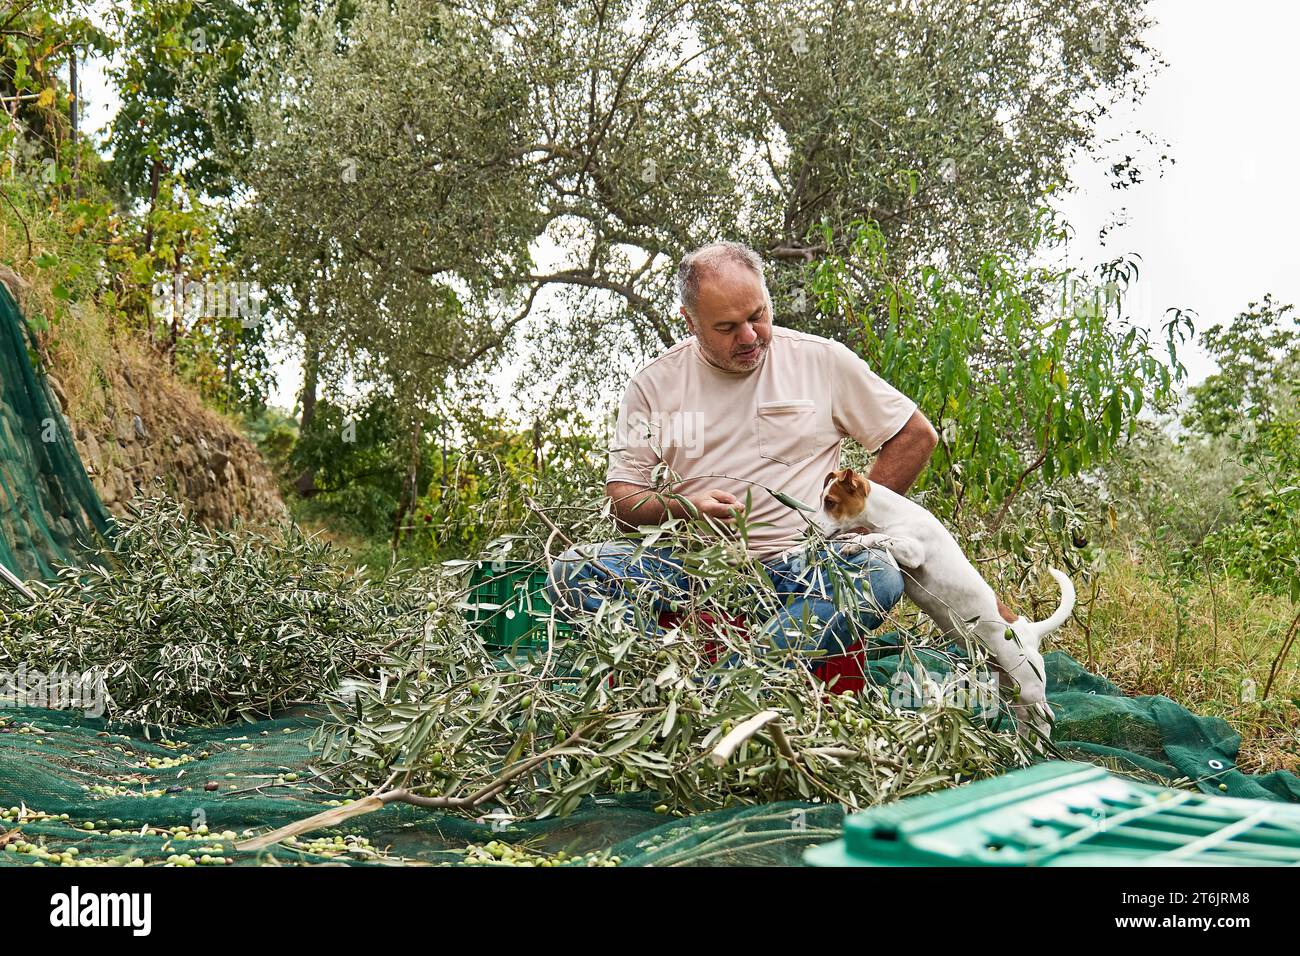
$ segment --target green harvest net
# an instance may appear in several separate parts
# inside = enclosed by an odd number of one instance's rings
[[[321,716],[305,710],[270,721],[194,730],[150,741],[70,710],[0,709],[0,829],[21,828],[22,839],[57,854],[75,846],[82,862],[163,862],[180,853],[225,863],[456,864],[490,859],[466,847],[502,843],[524,848],[535,859],[617,862],[622,865],[796,865],[805,847],[838,838],[844,814],[838,805],[784,802],[668,819],[655,813],[654,793],[589,798],[575,813],[560,819],[505,824],[395,805],[345,821],[339,828],[301,835],[298,843],[255,852],[234,851],[233,841],[329,810],[331,795],[313,781],[313,734]],[[1067,757],[1090,761],[1152,781],[1191,786],[1210,794],[1278,801],[1300,801],[1300,778],[1283,771],[1252,776],[1234,768],[1240,738],[1219,718],[1196,716],[1165,697],[1124,697],[1112,683],[1089,673],[1065,653],[1046,654],[1050,701],[1058,717],[1054,738]],[[873,682],[888,682],[903,662],[893,635],[882,635],[869,663]],[[0,865],[30,865],[43,860],[29,852],[0,851]],[[924,665],[937,675],[944,665],[937,655]]]
[[[316,752],[311,741],[324,713],[302,709],[269,721],[189,730],[158,740],[71,710],[0,709],[0,865],[165,863],[170,859],[234,864],[264,862],[372,865],[492,862],[504,843],[530,851],[532,861],[656,865],[797,865],[806,846],[839,838],[844,814],[838,805],[784,802],[667,819],[653,811],[659,799],[652,793],[591,797],[565,818],[530,822],[476,820],[396,804],[346,821],[336,830],[318,831],[259,852],[235,851],[234,841],[323,812],[338,801],[313,779]],[[105,534],[106,515],[87,479],[64,423],[32,369],[20,316],[8,292],[0,288],[0,559],[22,577],[48,576],[58,562],[73,562],[96,534]],[[1165,697],[1129,697],[1061,652],[1047,657],[1049,698],[1057,716],[1054,738],[1069,757],[1102,763],[1111,769],[1219,795],[1300,802],[1300,778],[1283,771],[1253,777],[1234,768],[1240,739],[1221,718],[1198,717]],[[876,636],[868,658],[870,680],[883,686],[918,659],[934,675],[943,675],[951,657],[924,651],[905,657],[895,634]]]
[[[92,546],[97,536],[106,536],[108,517],[85,472],[64,419],[52,401],[46,383],[36,375],[29,359],[25,323],[8,289],[0,283],[0,562],[21,578],[51,577],[55,563],[72,563]]]

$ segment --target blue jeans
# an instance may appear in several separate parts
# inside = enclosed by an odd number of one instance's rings
[[[762,602],[778,608],[755,633],[755,639],[776,648],[839,655],[866,633],[878,627],[903,594],[903,578],[895,562],[883,551],[868,549],[847,557],[840,553],[843,545],[833,542],[818,554],[818,560],[810,567],[800,552],[780,560],[771,557],[762,562],[771,578],[778,600]],[[622,602],[621,613],[630,625],[651,635],[664,633],[657,621],[658,614],[689,602],[691,579],[683,570],[680,558],[669,547],[640,547],[631,541],[614,541],[572,548],[560,555],[548,572],[547,597],[563,616],[596,613],[603,604]]]

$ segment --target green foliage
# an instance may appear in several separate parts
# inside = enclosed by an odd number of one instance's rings
[[[1289,593],[1293,602],[1300,603],[1300,503],[1300,416],[1292,416],[1261,423],[1253,440],[1242,452],[1247,475],[1234,494],[1241,511],[1240,521],[1215,534],[1213,544],[1221,550],[1229,567],[1254,578],[1269,587]]]
[[[212,196],[228,195],[235,183],[215,148],[214,124],[228,137],[245,137],[247,123],[243,106],[235,92],[248,45],[259,24],[269,20],[287,31],[297,22],[300,0],[134,0],[111,7],[109,15],[117,41],[117,61],[110,75],[121,104],[112,121],[109,140],[112,147],[111,174],[125,200],[153,200],[157,175],[181,172],[198,192]],[[206,91],[209,110],[199,109],[198,92]]]
[[[576,412],[561,411],[525,430],[498,417],[466,410],[459,422],[463,437],[458,447],[437,449],[432,458],[433,473],[413,515],[417,532],[423,530],[430,555],[459,555],[479,553],[493,538],[515,531],[532,517],[523,501],[528,495],[547,501],[577,502],[587,500],[603,481],[605,460],[589,427]]]
[[[304,10],[301,19],[272,13],[247,34],[233,92],[224,67],[208,73],[206,118],[221,162],[259,202],[234,207],[241,251],[267,287],[279,288],[310,348],[338,349],[368,383],[436,390],[447,375],[499,354],[534,306],[560,292],[566,307],[537,336],[533,382],[565,372],[571,383],[606,383],[617,370],[605,358],[611,345],[640,355],[677,341],[671,270],[683,252],[713,235],[744,239],[772,259],[778,311],[789,313],[804,263],[824,253],[843,254],[852,240],[851,222],[869,216],[881,222],[897,255],[916,263],[942,253],[962,273],[990,251],[1023,255],[1041,196],[1065,183],[1069,157],[1094,146],[1094,122],[1116,98],[1140,96],[1155,60],[1142,35],[1149,23],[1142,0],[1101,7],[1089,0],[1033,4],[1032,14],[1007,8],[829,0],[709,0],[684,10],[652,0],[622,0],[593,9],[571,0],[477,0],[452,7],[409,0],[363,0]],[[538,268],[527,251],[539,241],[562,252],[555,268]],[[829,241],[804,242],[810,226],[829,222]],[[243,111],[240,125],[225,122],[232,97]]]
[[[448,409],[419,430],[414,460],[411,438],[392,399],[376,394],[367,401],[346,405],[322,399],[310,424],[292,446],[280,475],[287,477],[313,468],[316,488],[308,504],[299,508],[301,517],[354,533],[376,543],[394,538],[394,523],[400,520],[400,555],[421,561],[476,553],[498,536],[512,532],[531,519],[524,497],[573,502],[588,499],[603,477],[604,460],[590,426],[574,411],[561,411],[535,421],[530,429],[470,402]],[[405,501],[403,485],[414,461],[417,496],[413,503]]]
[[[404,442],[394,402],[385,396],[373,396],[369,401],[345,404],[321,399],[308,427],[301,430],[288,458],[291,473],[314,468],[316,489],[309,514],[329,516],[339,527],[379,539],[390,535],[401,492]],[[419,465],[427,472],[429,466],[426,452]]]
[[[0,96],[4,97],[9,120],[0,129],[0,162],[9,166],[16,153],[24,163],[39,166],[42,181],[48,184],[66,183],[77,156],[61,154],[70,129],[70,94],[58,75],[66,67],[70,52],[109,54],[113,41],[92,22],[92,4],[86,0],[47,0],[41,3],[7,4],[0,20]]]
[[[924,267],[917,274],[898,275],[891,269],[883,233],[873,223],[861,224],[849,258],[829,257],[814,267],[809,285],[821,310],[840,316],[855,333],[855,346],[875,371],[914,400],[940,431],[940,450],[918,489],[934,491],[926,503],[938,513],[956,519],[964,508],[982,517],[988,532],[998,532],[1011,504],[1023,490],[1077,476],[1115,454],[1133,433],[1142,408],[1168,405],[1183,371],[1175,351],[1185,332],[1185,321],[1177,317],[1167,326],[1163,354],[1152,345],[1145,330],[1125,322],[1116,285],[1100,290],[1071,273],[1040,269],[1015,270],[1001,257],[987,258],[970,284],[938,268]],[[1015,546],[1014,536],[1006,534],[1002,543]],[[867,297],[855,290],[873,289]]]
[[[259,200],[234,210],[243,254],[262,283],[295,304],[290,320],[312,348],[324,351],[323,368],[397,395],[408,425],[447,388],[448,374],[472,365],[504,341],[488,306],[490,293],[532,268],[528,248],[541,214],[534,203],[540,171],[504,158],[521,146],[519,131],[529,107],[519,73],[501,68],[489,27],[447,6],[363,2],[350,22],[336,3],[305,17],[286,39],[271,24],[259,32],[239,89],[251,129],[248,144],[223,138],[218,146]]]
[[[1166,670],[1182,694],[1201,695],[1201,684],[1260,682],[1263,688],[1248,731],[1259,735],[1270,721],[1286,723],[1285,704],[1269,694],[1287,686],[1286,663],[1295,643],[1295,610],[1282,614],[1275,595],[1289,595],[1293,608],[1300,599],[1300,526],[1295,519],[1300,501],[1300,336],[1291,309],[1266,296],[1225,325],[1215,324],[1200,339],[1220,365],[1218,371],[1190,390],[1179,427],[1171,418],[1145,423],[1120,457],[1102,470],[1094,487],[1108,524],[1099,528],[1108,547],[1142,556],[1137,564],[1144,586],[1157,589],[1167,625],[1143,634],[1141,659],[1125,666],[1141,674]],[[1251,617],[1261,633],[1242,668],[1220,665],[1221,649],[1245,647],[1243,639],[1225,624],[1232,609],[1229,593],[1274,610],[1275,622]],[[1098,562],[1093,578],[1094,604],[1101,581],[1113,579]],[[1201,630],[1208,615],[1211,638],[1198,632],[1198,606]],[[1264,739],[1257,744],[1271,753],[1277,741]],[[1126,601],[1122,613],[1137,613],[1135,604]],[[1268,663],[1266,677],[1256,657]],[[1123,630],[1111,624],[1108,634]],[[1155,685],[1167,688],[1164,676]]]
[[[5,172],[0,211],[6,234],[22,238],[5,248],[6,258],[18,265],[33,265],[41,271],[50,295],[32,313],[33,330],[44,335],[67,318],[71,305],[97,295],[101,286],[99,273],[113,209],[102,187],[100,161],[84,138],[72,149],[70,115],[71,95],[59,74],[66,69],[70,52],[108,54],[112,41],[89,21],[89,5],[79,0],[57,0],[53,3],[20,5],[5,13],[0,30],[0,96],[4,96],[9,119],[0,126],[0,168]]]
[[[0,93],[8,81],[19,98],[21,121],[0,129],[0,153],[9,169],[1,214],[24,239],[21,248],[9,243],[7,251],[21,272],[34,266],[39,272],[38,286],[50,292],[31,312],[32,326],[46,344],[58,341],[60,327],[84,305],[99,309],[111,330],[144,336],[207,401],[222,408],[258,407],[268,391],[269,364],[264,351],[264,326],[247,323],[227,309],[199,309],[206,296],[186,292],[176,308],[173,288],[227,288],[235,278],[219,236],[219,222],[182,175],[164,164],[155,171],[146,207],[124,212],[115,207],[112,196],[120,192],[112,161],[106,166],[83,131],[73,150],[68,91],[58,74],[70,55],[108,54],[114,39],[92,26],[81,2],[68,2],[38,12],[31,6],[16,12],[0,35]],[[150,9],[165,21],[164,9],[190,5],[159,3]],[[124,90],[130,79],[118,77]],[[153,100],[159,110],[169,105]]]
[[[1218,371],[1190,390],[1191,406],[1183,420],[1184,427],[1211,436],[1236,434],[1240,440],[1250,441],[1241,429],[1249,424],[1265,424],[1295,411],[1296,399],[1294,384],[1300,371],[1300,317],[1295,316],[1292,305],[1280,305],[1266,294],[1262,302],[1253,302],[1226,327],[1216,323],[1202,334],[1201,342],[1219,366]]]
[[[111,330],[145,339],[204,400],[224,410],[259,408],[269,391],[272,372],[265,348],[268,323],[248,320],[231,307],[237,276],[214,239],[215,225],[210,210],[198,203],[181,180],[166,178],[155,205],[140,218],[115,213],[94,163],[81,166],[76,193],[68,198],[61,187],[27,177],[14,180],[10,206],[0,209],[0,215],[32,241],[30,265],[35,267],[39,286],[50,290],[30,311],[31,328],[46,342],[57,343],[64,323],[78,323],[78,308],[91,307],[101,312]],[[26,257],[14,257],[20,266]]]
[[[106,683],[108,718],[164,728],[255,719],[302,700],[318,699],[344,676],[370,673],[384,645],[418,636],[423,596],[400,578],[373,582],[338,562],[328,546],[289,527],[278,537],[242,530],[207,530],[186,519],[177,503],[161,498],[142,502],[139,516],[121,521],[112,548],[86,569],[66,569],[53,584],[32,583],[38,599],[35,605],[7,608],[0,616],[0,667],[99,674]]]
[[[1095,151],[1094,123],[1114,101],[1141,99],[1156,59],[1144,36],[1150,22],[1145,3],[1035,2],[1023,7],[991,4],[850,2],[840,0],[721,0],[696,7],[703,44],[720,52],[710,64],[770,175],[754,198],[761,213],[758,248],[771,251],[781,263],[799,265],[804,254],[844,254],[855,238],[855,220],[872,219],[880,224],[894,257],[909,267],[943,258],[958,275],[974,274],[988,253],[1014,254],[1029,250],[1042,197],[1067,183],[1069,159],[1076,150]],[[786,268],[779,285],[793,293],[799,270]],[[820,223],[831,227],[827,234],[812,234]]]
[[[577,246],[559,280],[614,290],[615,296],[590,291],[535,334],[536,382],[550,382],[561,367],[583,381],[607,381],[619,373],[604,359],[611,342],[638,355],[672,344],[682,333],[673,303],[671,270],[689,245],[722,236],[747,242],[767,257],[776,312],[788,324],[838,339],[845,327],[806,307],[802,266],[824,255],[846,255],[858,219],[879,221],[895,257],[906,266],[945,260],[957,274],[968,275],[989,252],[1023,256],[1041,197],[1067,183],[1069,159],[1078,151],[1097,149],[1094,123],[1115,99],[1141,97],[1155,57],[1143,36],[1148,22],[1145,3],[1033,3],[1027,8],[993,4],[904,4],[832,0],[716,0],[692,5],[689,21],[652,2],[635,28],[646,44],[630,53],[600,37],[623,12],[640,12],[640,3],[621,4],[591,24],[581,18],[522,40],[522,48],[574,50],[582,67],[558,82],[539,75],[535,100],[564,145],[575,144],[580,163],[557,156],[548,164],[564,187],[563,208],[574,210]],[[579,126],[590,86],[599,105],[595,138]],[[830,225],[830,239],[809,232],[821,222]],[[626,77],[626,94],[604,75]],[[656,175],[636,182],[649,161]]]
[[[1190,431],[1187,446],[1212,441],[1222,447],[1244,472],[1231,492],[1239,512],[1238,519],[1214,530],[1205,543],[1230,570],[1252,578],[1268,588],[1289,593],[1294,601],[1300,602],[1300,486],[1300,324],[1291,306],[1278,304],[1268,295],[1236,316],[1227,327],[1217,323],[1203,334],[1201,341],[1218,362],[1219,370],[1193,389],[1184,424]]]
[[[1174,561],[1196,576],[1203,570],[1200,557],[1210,536],[1240,520],[1240,508],[1233,494],[1246,474],[1227,439],[1197,439],[1179,435],[1168,418],[1142,422],[1125,447],[1124,454],[1113,459],[1099,474],[1098,498],[1110,503],[1117,531],[1160,543],[1150,556],[1153,562]],[[1104,505],[1099,515],[1106,518]]]
[[[258,409],[270,390],[271,368],[264,348],[267,324],[262,316],[241,313],[240,296],[250,288],[228,257],[219,237],[220,230],[214,210],[203,203],[185,180],[177,176],[165,176],[146,214],[126,220],[121,230],[123,242],[117,244],[108,260],[112,272],[124,276],[126,322],[149,339],[203,398],[222,409]]]
[[[254,442],[273,474],[284,480],[289,477],[290,459],[298,439],[299,429],[297,420],[279,409],[265,405],[255,413],[246,414],[243,419],[243,429]]]

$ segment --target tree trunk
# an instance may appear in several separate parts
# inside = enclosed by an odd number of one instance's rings
[[[396,563],[398,557],[403,526],[407,515],[413,512],[418,498],[418,471],[422,448],[423,422],[417,420],[412,429],[408,451],[407,471],[401,492],[394,522],[394,533],[391,546],[392,562]]]
[[[308,341],[305,348],[303,365],[304,377],[301,399],[300,435],[304,434],[311,426],[316,415],[319,360],[319,349]],[[315,467],[308,467],[295,479],[295,489],[300,496],[306,498],[316,494],[315,477]]]
[[[151,166],[151,175],[149,213],[146,220],[147,224],[144,239],[144,252],[147,256],[152,249],[153,231],[153,217],[160,188],[160,180],[162,168],[162,162],[155,157]]]
[[[78,138],[79,106],[78,60],[75,47],[72,48],[69,63],[69,84],[71,97],[69,105],[69,118],[70,126],[69,143],[73,159],[73,175],[77,195],[81,193],[79,174]]]

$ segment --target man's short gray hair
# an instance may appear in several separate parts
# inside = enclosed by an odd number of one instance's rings
[[[765,297],[769,298],[764,273],[764,263],[759,254],[744,244],[730,241],[717,241],[700,247],[683,256],[678,268],[676,280],[677,292],[682,306],[690,316],[695,317],[701,280],[707,276],[713,274],[724,264],[737,264],[750,269],[763,283]]]

